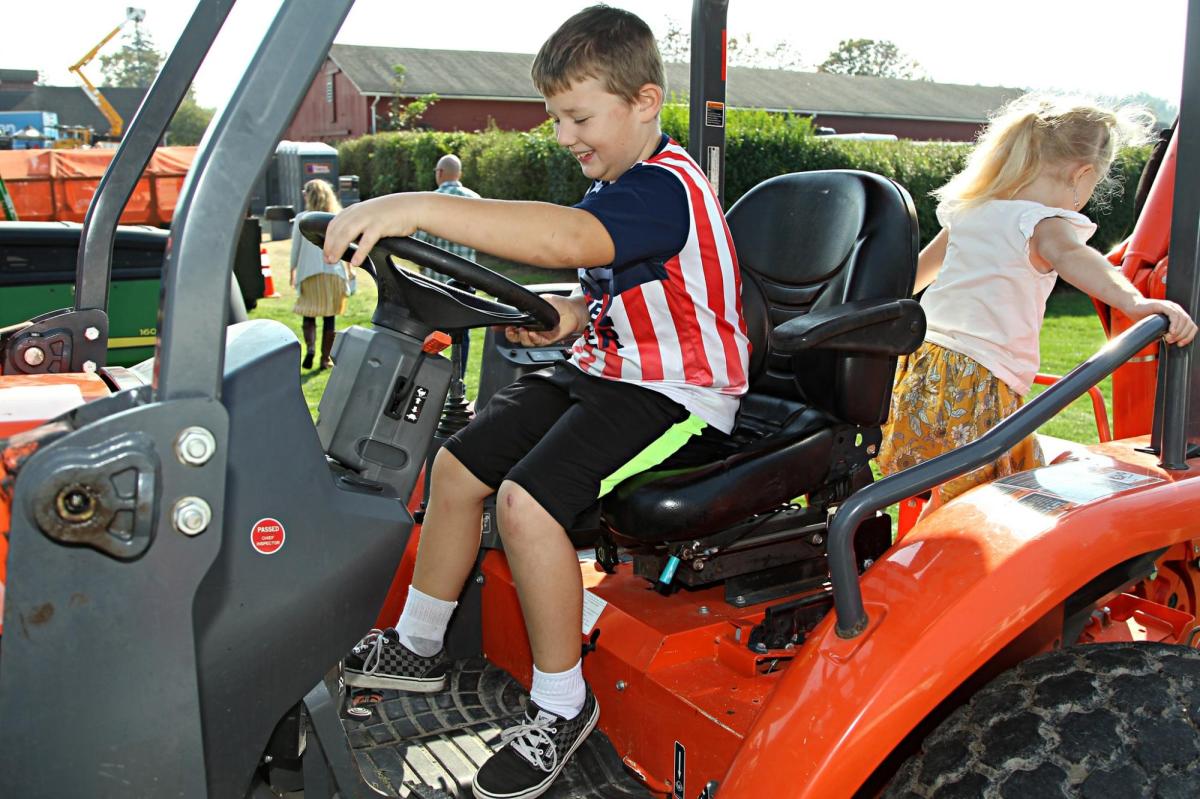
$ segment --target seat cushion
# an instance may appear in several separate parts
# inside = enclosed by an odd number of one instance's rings
[[[837,422],[821,410],[771,396],[750,394],[745,399],[734,434],[719,440],[702,436],[655,469],[627,479],[603,500],[601,507],[604,523],[618,541],[628,544],[672,541],[712,534],[805,493],[822,484],[829,469]]]

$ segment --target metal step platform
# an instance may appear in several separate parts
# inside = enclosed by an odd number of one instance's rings
[[[358,718],[342,713],[342,721],[362,775],[380,791],[406,799],[424,799],[448,795],[460,799],[472,799],[470,784],[477,769],[500,743],[502,730],[524,719],[525,691],[511,676],[479,657],[455,662],[446,690],[431,695],[392,691],[355,691],[383,696],[380,702],[358,705],[371,711],[368,717]],[[575,753],[548,793],[545,799],[649,799],[653,795],[626,769],[607,737],[597,728]]]

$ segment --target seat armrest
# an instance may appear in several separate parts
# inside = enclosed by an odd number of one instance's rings
[[[863,354],[896,356],[909,354],[916,350],[924,339],[926,328],[924,312],[919,303],[911,299],[853,301],[790,319],[772,330],[770,340],[772,349],[783,354],[793,354],[813,350],[828,350]]]

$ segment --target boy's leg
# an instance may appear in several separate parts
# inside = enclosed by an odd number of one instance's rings
[[[435,458],[432,472],[430,494],[422,527],[412,585],[427,595],[444,601],[453,602],[457,599],[475,562],[480,542],[483,502],[494,490],[472,474],[452,452],[443,447]]]
[[[358,644],[346,659],[344,670],[347,684],[352,686],[426,692],[439,691],[445,687],[446,669],[441,657],[445,633],[463,585],[475,561],[480,541],[480,523],[483,501],[493,490],[480,481],[448,450],[442,449],[435,458],[429,499],[421,535],[413,580],[401,615],[394,629],[373,631]]]
[[[483,765],[472,782],[475,799],[507,799],[514,796],[535,797],[547,791],[569,758],[598,723],[599,706],[583,679],[580,644],[582,609],[582,585],[577,554],[561,524],[519,484],[505,480],[497,495],[498,525],[518,593],[534,658],[533,678],[525,722],[505,731],[506,745]]]
[[[351,686],[430,692],[444,688],[446,669],[441,657],[444,635],[458,597],[478,555],[483,500],[500,484],[506,471],[531,448],[569,405],[567,394],[546,380],[530,375],[497,394],[468,427],[451,438],[434,459],[429,496],[411,587],[396,628],[369,632],[345,660],[346,683]]]
[[[537,706],[569,720],[577,715],[585,704],[586,688],[582,675],[579,638],[582,613],[582,585],[579,575],[578,556],[563,527],[519,484],[505,480],[497,495],[498,524],[504,544],[506,556],[516,584],[535,664],[531,698]]]
[[[497,496],[498,527],[521,603],[534,658],[533,683],[526,721],[505,732],[505,744],[478,772],[472,786],[477,799],[533,798],[547,791],[564,766],[596,724],[600,712],[595,698],[583,679],[580,659],[582,608],[582,586],[577,555],[565,531],[601,494],[606,480],[634,460],[648,468],[671,454],[704,425],[693,422],[683,407],[659,393],[634,385],[584,375],[572,366],[554,375],[567,389],[574,403],[519,463],[510,470]]]

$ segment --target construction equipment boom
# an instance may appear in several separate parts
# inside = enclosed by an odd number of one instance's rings
[[[120,115],[94,84],[86,76],[82,70],[96,55],[99,51],[121,31],[128,22],[140,23],[145,18],[145,10],[127,6],[125,19],[69,69],[81,82],[87,95],[109,122],[111,138],[119,139],[123,131],[123,119]]]

